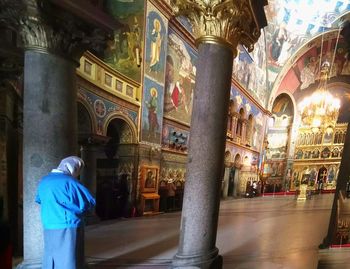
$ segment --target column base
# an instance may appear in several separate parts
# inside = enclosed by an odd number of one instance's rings
[[[34,259],[32,260],[25,260],[19,264],[17,265],[16,269],[41,269],[42,267],[42,261],[39,259]]]
[[[223,260],[222,256],[218,254],[218,250],[216,247],[212,252],[203,254],[195,255],[184,255],[176,254],[173,260],[172,264],[172,268],[175,269],[197,269],[195,268],[202,269],[220,269],[222,268]]]

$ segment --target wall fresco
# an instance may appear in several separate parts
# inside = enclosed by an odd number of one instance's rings
[[[146,26],[146,33],[145,56],[145,63],[144,70],[147,75],[152,78],[159,83],[164,84],[164,76],[165,58],[167,46],[167,33],[168,23],[166,19],[152,4],[148,3],[147,7]]]
[[[144,27],[143,23],[144,19],[144,0],[123,1],[119,0],[107,0],[105,3],[105,10],[119,21],[124,24],[124,26],[114,31],[114,38],[108,42],[102,59],[109,65],[125,75],[138,82],[141,82],[141,69],[139,61],[142,56],[143,42],[143,35]]]
[[[168,53],[166,59],[165,91],[164,116],[184,123],[189,125],[191,118],[193,99],[193,93],[195,82],[195,72],[196,74],[195,64],[197,57],[197,52],[187,44],[171,29],[169,29],[168,42]]]
[[[145,75],[144,82],[144,88],[142,102],[142,121],[141,140],[151,143],[156,144],[160,144],[161,140],[161,133],[163,118],[163,114],[164,90],[163,86],[154,81],[146,76]]]
[[[106,119],[111,113],[115,112],[119,112],[123,114],[127,117],[134,123],[136,128],[138,124],[138,112],[129,109],[118,104],[113,103],[90,92],[83,88],[79,86],[78,89],[78,96],[84,100],[88,103],[92,111],[94,111],[94,115],[89,115],[94,117],[97,119],[91,123],[96,122],[97,126],[95,126],[95,129],[98,135],[105,135],[104,125]]]
[[[254,152],[237,147],[231,144],[226,144],[226,151],[229,151],[231,156],[231,162],[235,162],[235,158],[240,158],[239,159],[239,164],[241,164],[247,166],[252,166],[251,169],[252,171],[256,171],[254,170],[257,169],[259,162],[259,154]],[[238,157],[237,157],[237,153],[240,156]]]
[[[147,6],[145,59],[145,68],[142,103],[142,113],[141,140],[153,144],[160,144],[161,140],[163,116],[164,93],[165,58],[167,51],[167,34],[168,22],[164,16],[150,3],[148,2]]]
[[[266,107],[269,95],[269,91],[267,87],[266,76],[266,58],[264,32],[262,32],[260,37],[258,41],[255,45],[254,51],[250,55],[247,51],[243,46],[239,45],[238,48],[239,53],[234,60],[233,65],[233,76],[263,107]]]
[[[237,106],[236,105],[237,111],[237,112],[242,108],[244,109],[247,119],[250,114],[254,115],[253,116],[254,122],[254,127],[252,131],[252,149],[259,151],[261,151],[264,134],[266,116],[264,116],[260,110],[245,97],[240,92],[233,84],[231,87],[231,98]]]

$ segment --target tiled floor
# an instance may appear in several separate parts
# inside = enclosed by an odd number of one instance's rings
[[[313,196],[311,200],[297,201],[292,196],[230,200],[222,201],[220,209],[219,226],[217,238],[217,245],[224,260],[224,268],[247,269],[310,269],[317,268],[318,252],[318,247],[327,231],[333,195],[328,193],[323,195]],[[86,227],[86,253],[91,268],[168,268],[177,249],[180,221],[180,213],[169,213],[156,216],[117,220]]]

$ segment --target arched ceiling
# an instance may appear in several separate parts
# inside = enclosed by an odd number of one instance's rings
[[[269,0],[269,4],[265,10],[269,25],[265,28],[267,57],[268,87],[272,92],[270,97],[270,101],[269,105],[271,110],[272,101],[276,96],[276,91],[288,70],[292,61],[299,56],[304,53],[302,47],[308,47],[307,44],[318,36],[337,28],[338,30],[340,22],[347,19],[350,9],[350,1],[332,0]]]

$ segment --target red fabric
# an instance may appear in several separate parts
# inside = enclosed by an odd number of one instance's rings
[[[280,195],[295,195],[295,191],[290,191],[288,192],[282,192],[268,193],[264,193],[263,196],[267,196]]]
[[[346,244],[338,245],[335,244],[330,246],[330,248],[349,248],[350,247],[350,243]]]
[[[176,108],[179,106],[179,97],[180,91],[177,86],[175,86],[172,93],[172,99],[173,103]]]

